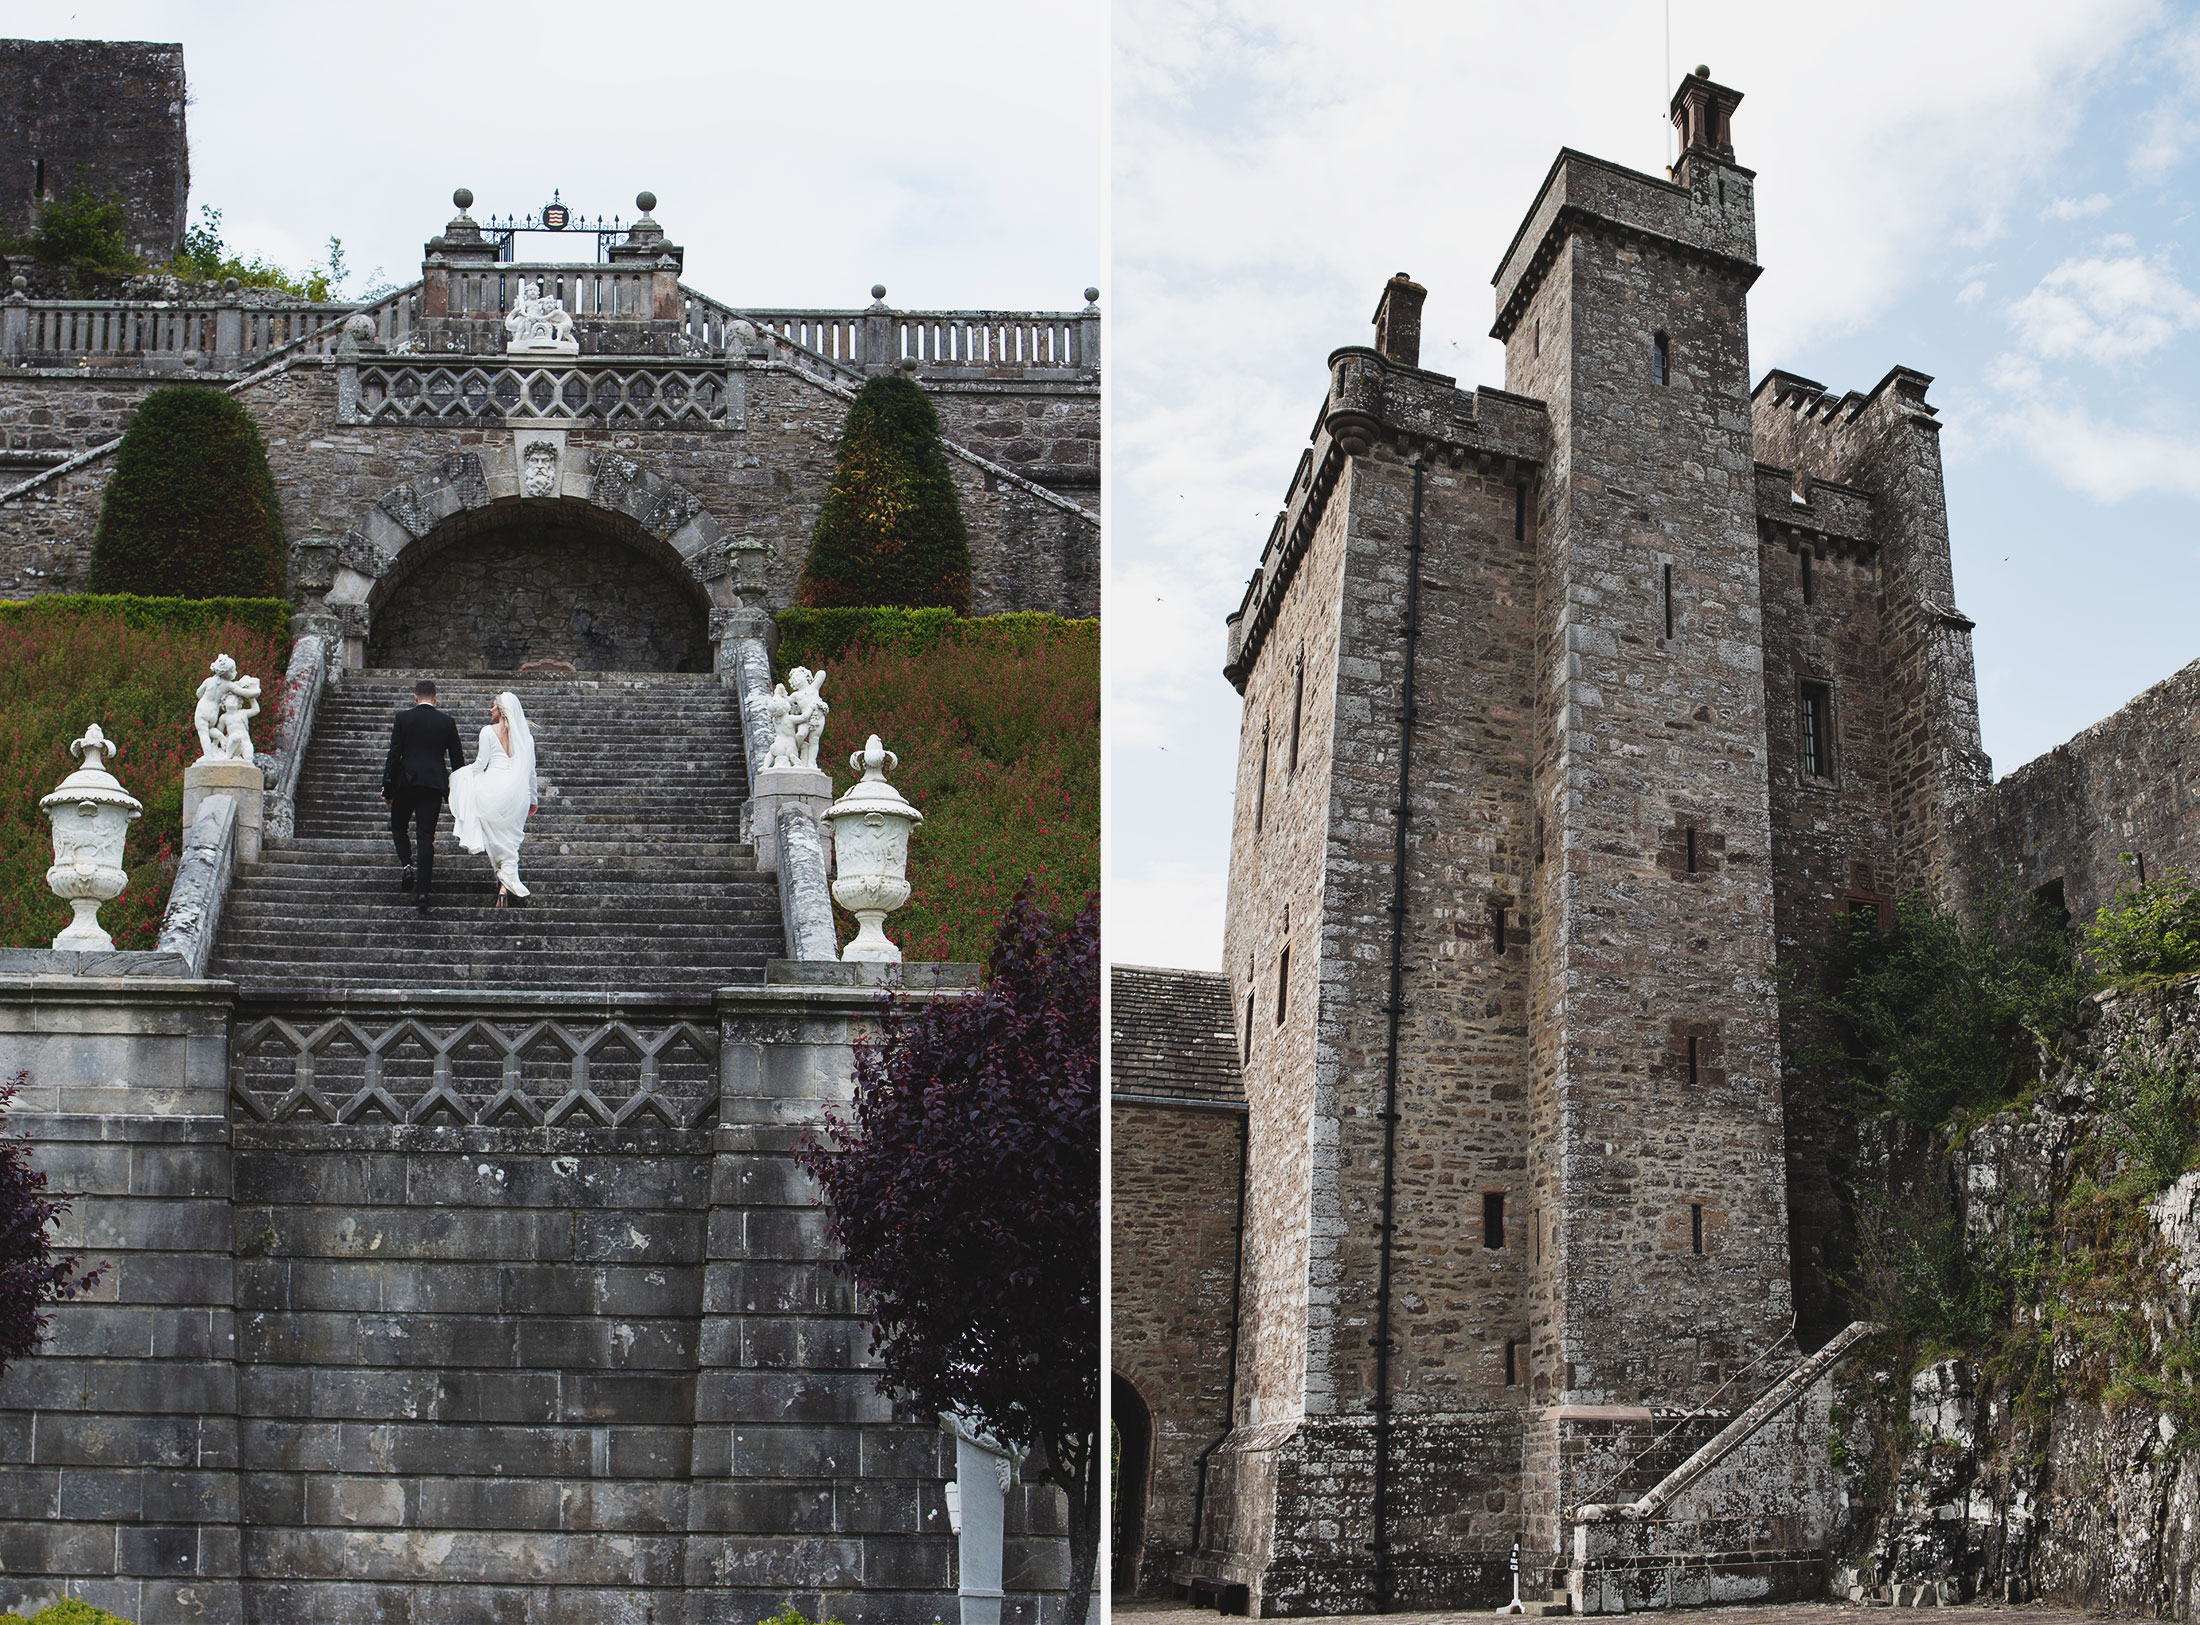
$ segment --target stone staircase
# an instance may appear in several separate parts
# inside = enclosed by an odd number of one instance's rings
[[[469,760],[494,695],[507,687],[519,695],[537,738],[541,801],[518,860],[533,897],[500,911],[486,858],[459,849],[446,810],[437,836],[434,910],[423,919],[402,890],[378,789],[392,714],[410,700],[416,672],[352,672],[322,698],[298,791],[294,836],[269,841],[257,866],[241,873],[230,895],[209,973],[237,982],[246,998],[314,998],[371,989],[657,993],[706,998],[714,987],[761,983],[766,961],[783,954],[778,889],[738,834],[748,780],[737,706],[714,675],[619,673],[437,676],[440,707],[456,719]]]

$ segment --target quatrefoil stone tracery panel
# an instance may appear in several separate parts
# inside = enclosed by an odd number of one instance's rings
[[[233,1043],[232,1100],[238,1113],[256,1122],[389,1123],[614,1127],[642,1121],[680,1129],[707,1123],[716,1111],[718,1036],[709,1027],[686,1021],[570,1026],[561,1022],[402,1018],[381,1022],[340,1017],[307,1029],[279,1016],[241,1024]]]
[[[516,415],[588,419],[607,425],[723,424],[727,407],[724,381],[714,373],[650,367],[610,369],[534,368],[428,365],[362,367],[359,377],[359,414],[363,421],[469,420]]]

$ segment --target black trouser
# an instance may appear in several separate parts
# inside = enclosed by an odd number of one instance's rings
[[[416,894],[427,895],[432,885],[434,831],[442,810],[444,791],[406,786],[398,788],[393,794],[390,803],[390,827],[400,864],[408,866],[417,865]],[[418,846],[417,860],[414,848],[415,838]]]

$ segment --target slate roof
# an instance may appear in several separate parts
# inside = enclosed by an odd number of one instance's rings
[[[1161,1097],[1235,1105],[1244,1103],[1228,978],[1223,974],[1162,967],[1112,965],[1111,975],[1111,1093],[1120,1096]]]

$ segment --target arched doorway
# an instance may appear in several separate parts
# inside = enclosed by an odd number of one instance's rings
[[[1116,1451],[1112,1529],[1111,1594],[1126,1597],[1138,1594],[1145,1541],[1145,1527],[1153,1459],[1153,1423],[1150,1409],[1134,1385],[1119,1373],[1112,1373],[1112,1413]]]
[[[365,663],[371,667],[511,671],[534,660],[561,660],[581,670],[709,671],[709,598],[676,552],[625,514],[568,497],[493,504],[456,512],[407,548],[374,586]]]

